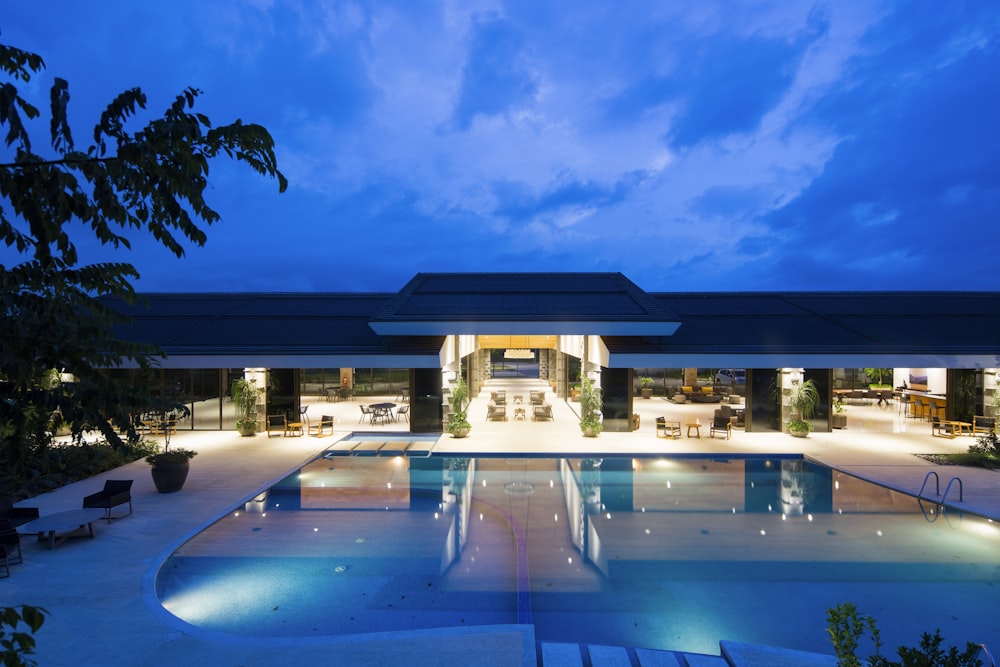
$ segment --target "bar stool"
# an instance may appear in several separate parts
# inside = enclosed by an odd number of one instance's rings
[[[926,405],[922,399],[914,397],[913,396],[911,404],[911,417],[922,419],[926,416]]]

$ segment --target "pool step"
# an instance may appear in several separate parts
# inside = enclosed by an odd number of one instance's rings
[[[630,651],[623,647],[552,642],[542,642],[540,667],[647,667],[836,667],[836,656],[727,641],[721,641],[721,652],[719,656],[639,648]]]
[[[635,649],[634,656],[624,647],[598,645],[582,645],[566,643],[544,642],[541,645],[541,660],[539,664],[543,667],[582,667],[586,665],[593,667],[687,667],[685,663],[672,652],[646,649]],[[726,665],[725,660],[721,664]]]

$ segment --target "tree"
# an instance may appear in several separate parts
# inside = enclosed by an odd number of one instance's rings
[[[135,438],[129,415],[156,405],[156,398],[142,386],[119,384],[102,370],[126,365],[148,373],[161,353],[156,348],[127,341],[115,333],[128,319],[109,303],[117,300],[133,305],[138,301],[132,283],[140,275],[129,262],[82,264],[73,240],[89,233],[104,247],[130,248],[129,235],[147,233],[176,256],[184,256],[184,244],[204,245],[207,226],[220,218],[204,199],[211,159],[221,155],[242,162],[260,174],[277,179],[282,192],[288,183],[277,167],[272,138],[264,127],[239,121],[214,128],[207,116],[192,111],[200,91],[189,87],[176,97],[162,116],[141,124],[138,117],[146,109],[147,97],[138,87],[122,92],[106,106],[93,130],[91,146],[78,150],[69,126],[69,83],[55,77],[49,96],[48,149],[37,154],[28,129],[41,112],[17,91],[46,66],[39,55],[0,44],[0,124],[9,156],[0,165],[0,242],[16,256],[14,265],[0,265],[0,462],[13,472],[25,466],[33,450],[47,446],[54,421],[63,421],[77,438],[86,429],[97,429],[114,445],[123,446],[118,429]],[[75,382],[49,382],[53,369],[74,374]]]

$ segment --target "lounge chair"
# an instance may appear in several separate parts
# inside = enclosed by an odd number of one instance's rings
[[[681,438],[681,424],[680,420],[668,420],[664,417],[655,417],[655,427],[657,437],[661,437],[673,439],[677,439]]]
[[[10,564],[17,564],[23,562],[20,543],[20,537],[15,528],[14,524],[8,519],[0,519],[0,563],[2,563],[5,571],[4,577],[10,576]]]
[[[134,480],[106,480],[103,490],[85,497],[82,504],[82,508],[98,508],[105,509],[106,513],[105,518],[109,524],[113,518],[111,512],[112,508],[127,503],[129,507],[128,515],[132,513],[132,501],[130,491]]]
[[[534,421],[543,420],[549,420],[554,421],[551,404],[547,403],[533,406],[532,418]]]
[[[334,420],[332,416],[326,415],[322,415],[319,421],[315,424],[310,424],[308,428],[309,430],[309,434],[318,437],[323,437],[327,428],[332,436],[334,427]]]
[[[487,421],[506,421],[506,413],[505,406],[501,405],[498,405],[491,400],[488,404]]]
[[[727,440],[731,438],[732,432],[732,423],[730,417],[715,415],[710,428],[710,437],[714,437],[718,433],[723,434]]]
[[[287,428],[286,416],[283,413],[278,415],[268,415],[266,419],[266,429],[267,435],[270,439],[272,431],[278,432],[283,436],[285,435]]]
[[[15,528],[39,517],[39,511],[37,507],[15,507],[9,498],[0,499],[0,519],[7,519]]]
[[[986,434],[991,432],[996,433],[996,419],[992,417],[974,416],[973,418],[972,435],[982,434]]]

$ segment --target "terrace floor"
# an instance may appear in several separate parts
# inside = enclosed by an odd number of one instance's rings
[[[530,625],[348,636],[311,640],[222,640],[207,634],[178,630],[150,601],[153,564],[205,525],[352,431],[400,430],[400,425],[359,423],[361,400],[331,403],[315,399],[307,411],[313,421],[327,413],[335,417],[335,435],[324,437],[240,437],[236,432],[183,431],[172,438],[171,446],[198,450],[186,485],[178,494],[157,494],[143,460],[20,503],[39,507],[42,515],[80,507],[82,497],[101,488],[105,479],[133,479],[134,514],[120,520],[96,525],[97,539],[73,539],[50,550],[30,537],[22,540],[24,563],[13,566],[10,578],[0,579],[0,597],[5,605],[30,604],[46,608],[51,614],[38,634],[37,661],[43,665],[159,665],[198,662],[220,665],[328,664],[334,654],[339,664],[466,664],[489,665],[535,664],[535,647]],[[947,504],[1000,520],[1000,478],[994,471],[936,466],[915,454],[965,451],[975,440],[967,436],[950,439],[932,437],[929,424],[900,416],[896,406],[848,406],[848,428],[801,439],[778,433],[749,433],[736,429],[731,440],[707,437],[715,404],[674,404],[662,398],[634,401],[642,427],[631,433],[603,433],[597,438],[582,438],[573,411],[575,404],[552,400],[555,419],[550,422],[517,421],[485,422],[487,394],[475,397],[470,407],[471,435],[463,440],[443,436],[434,451],[467,454],[509,452],[567,455],[700,453],[724,455],[801,453],[816,461],[899,490],[916,494],[929,471],[938,471],[942,484],[957,474],[963,480],[964,500]],[[654,435],[656,416],[702,420],[701,437],[669,440]],[[527,397],[527,385],[507,383],[508,396],[520,391]],[[365,398],[366,403],[395,399],[391,396]]]

